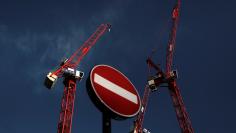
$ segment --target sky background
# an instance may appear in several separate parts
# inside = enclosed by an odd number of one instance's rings
[[[106,33],[91,50],[81,63],[78,69],[85,72],[85,77],[77,86],[72,133],[101,133],[101,114],[92,103],[87,94],[85,86],[85,82],[89,72],[95,64],[107,64],[115,67],[125,74],[133,83],[142,97],[147,77],[147,67],[145,60],[154,48],[158,51],[152,56],[156,63],[164,64],[166,47],[171,24],[170,14],[176,0],[68,0],[63,1],[55,0],[22,0],[0,1],[0,58],[2,62],[0,66],[0,91],[0,133],[56,133],[59,116],[61,98],[63,91],[62,79],[58,81],[53,90],[47,90],[43,85],[44,78],[49,71],[55,68],[63,57],[69,57],[96,29],[102,23],[111,23],[113,27],[110,33]],[[174,64],[173,68],[178,69],[179,75],[178,83],[194,129],[196,133],[235,133],[236,106],[235,87],[236,64],[235,60],[236,54],[235,36],[236,10],[234,0],[191,0],[182,1],[180,21],[177,33],[176,47],[174,57]],[[144,127],[148,129],[153,133],[181,133],[167,88],[162,88],[151,94],[149,101],[144,123]],[[112,133],[127,133],[132,125],[133,118],[123,121],[112,121]]]

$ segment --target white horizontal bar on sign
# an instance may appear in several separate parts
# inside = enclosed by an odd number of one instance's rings
[[[94,78],[94,82],[100,85],[106,89],[126,99],[136,104],[138,104],[138,100],[136,95],[119,86],[120,85],[115,85],[117,84],[113,83],[110,81],[102,77],[96,73],[95,72]]]

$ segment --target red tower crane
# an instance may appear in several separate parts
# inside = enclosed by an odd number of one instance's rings
[[[172,18],[173,24],[172,22],[172,27],[168,43],[166,59],[166,70],[164,73],[161,68],[157,65],[149,58],[147,60],[147,64],[153,68],[157,71],[156,75],[151,77],[148,80],[148,85],[150,86],[145,88],[145,89],[143,101],[143,108],[140,112],[135,122],[135,124],[134,133],[135,133],[150,132],[146,130],[147,129],[143,130],[142,127],[143,122],[149,94],[151,92],[150,90],[154,91],[163,84],[167,84],[172,99],[176,114],[179,125],[182,133],[194,133],[188,114],[184,105],[182,97],[180,93],[179,87],[177,85],[176,80],[178,75],[177,72],[172,70],[173,55],[175,46],[176,38],[176,32],[178,24],[179,18],[180,4],[180,0],[177,0],[177,3],[173,9],[172,14]]]
[[[72,118],[73,116],[74,104],[76,88],[76,81],[80,81],[84,74],[83,72],[76,70],[76,69],[80,62],[83,58],[95,44],[98,40],[106,31],[110,31],[111,25],[109,24],[101,24],[98,28],[89,38],[78,50],[76,50],[74,54],[68,59],[64,59],[61,63],[59,68],[54,71],[49,73],[46,78],[44,83],[47,88],[50,89],[53,87],[59,77],[64,77],[64,82],[63,80],[64,86],[64,91],[61,103],[61,108],[59,120],[58,125],[58,133],[71,133]]]

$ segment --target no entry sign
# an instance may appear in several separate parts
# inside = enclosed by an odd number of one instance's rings
[[[139,94],[138,93],[134,86],[126,76],[116,69],[110,66],[106,65],[97,65],[91,70],[90,75],[87,81],[87,86],[89,94],[91,98],[97,107],[102,111],[106,111],[111,113],[113,118],[117,119],[120,118],[127,118],[135,116],[138,113],[141,106]]]

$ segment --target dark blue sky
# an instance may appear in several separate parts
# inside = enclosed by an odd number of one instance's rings
[[[158,63],[164,63],[165,50],[170,29],[170,12],[176,0],[151,0],[147,1],[141,0],[83,0],[59,1],[55,0],[25,1],[6,1],[0,0],[0,58],[2,62],[0,68],[1,77],[0,110],[0,133],[56,133],[63,87],[60,79],[52,92],[43,87],[43,81],[47,73],[57,65],[62,57],[70,56],[95,30],[100,24],[108,22],[113,25],[112,31],[104,35],[81,63],[79,69],[85,72],[86,79],[89,71],[95,64],[106,64],[116,67],[131,79],[142,97],[147,75],[147,68],[145,60],[153,48],[157,49],[154,59]],[[235,95],[236,91],[234,87],[236,71],[235,53],[236,47],[235,42],[236,2],[232,0],[224,1],[199,0],[191,1],[182,1],[180,22],[179,24],[174,62],[174,68],[178,69],[180,77],[178,81],[185,104],[196,133],[236,133],[235,121],[236,117]],[[151,95],[143,127],[149,128],[153,133],[176,133],[180,132],[170,97],[167,90],[163,88]],[[87,94],[84,79],[78,85],[76,97],[72,132],[101,133],[101,114],[92,103]],[[113,133],[123,133],[128,132],[132,124],[133,119],[122,121],[112,121],[112,127]]]

